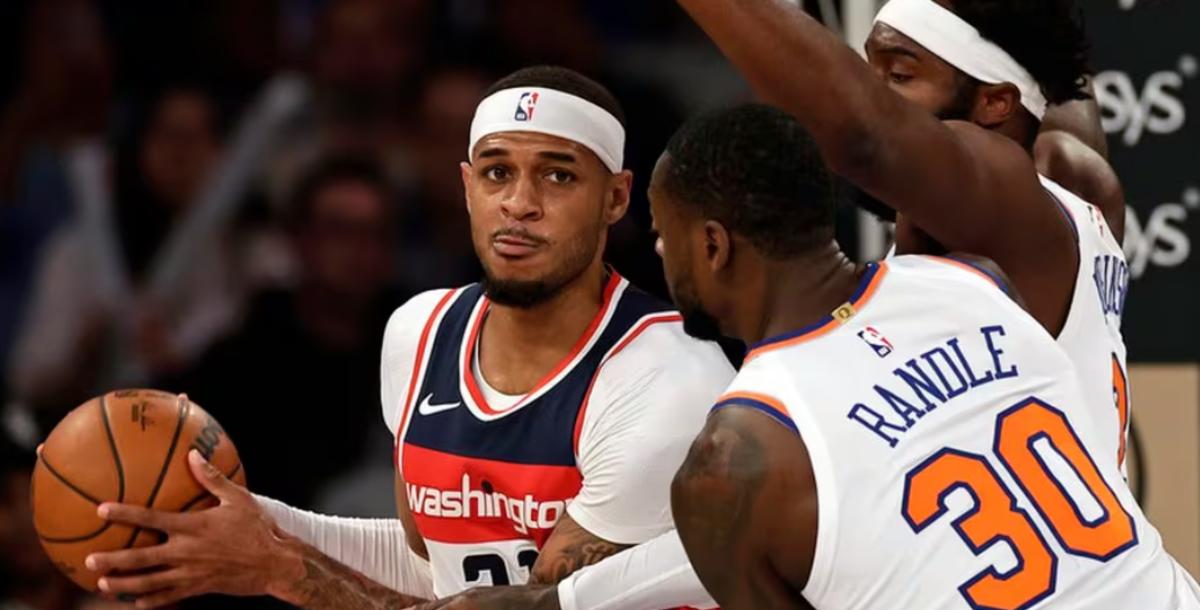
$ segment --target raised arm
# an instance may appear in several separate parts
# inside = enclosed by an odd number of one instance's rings
[[[788,0],[678,0],[765,99],[792,113],[810,131],[832,169],[901,214],[948,249],[973,252],[997,260],[1031,298],[1032,313],[1050,329],[1060,322],[1070,295],[1054,288],[1074,280],[1077,256],[1071,228],[1041,186],[1030,154],[1013,140],[969,123],[943,121],[889,89],[862,59],[832,33]],[[989,96],[989,111],[1003,117],[1021,100],[1014,86],[1000,85],[1008,93]]]
[[[808,579],[816,542],[817,498],[811,463],[799,435],[763,414],[745,407],[729,407],[713,414],[677,475],[672,488],[672,504],[679,534],[686,552],[702,583],[725,610],[810,608],[801,593]]]

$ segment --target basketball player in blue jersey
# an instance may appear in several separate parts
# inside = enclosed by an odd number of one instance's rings
[[[627,211],[632,177],[622,164],[625,135],[621,108],[605,88],[575,72],[542,66],[519,71],[494,84],[478,106],[462,173],[475,249],[486,275],[480,284],[420,294],[395,312],[385,333],[381,367],[383,415],[396,439],[396,492],[399,520],[360,520],[310,514],[249,493],[224,479],[192,455],[194,475],[223,502],[218,508],[193,514],[165,514],[129,506],[105,505],[99,510],[106,518],[166,532],[170,537],[160,546],[92,555],[89,566],[105,573],[159,568],[149,574],[104,576],[100,587],[110,593],[137,597],[139,607],[152,607],[200,593],[267,594],[302,607],[317,609],[395,608],[485,585],[556,583],[581,567],[672,530],[668,484],[703,422],[707,408],[734,375],[717,344],[687,337],[680,314],[633,287],[601,261],[608,229]]]
[[[1111,420],[1113,449],[1108,456],[1123,463],[1129,404],[1125,371],[1126,350],[1119,325],[1130,278],[1121,245],[1126,210],[1118,179],[1102,155],[1062,129],[1062,117],[1053,117],[1056,105],[1077,104],[1085,96],[1086,45],[1071,0],[890,0],[879,13],[866,46],[867,64],[830,31],[788,0],[678,0],[745,75],[761,95],[792,114],[809,129],[833,171],[897,214],[897,254],[960,251],[983,255],[1000,264],[1026,299],[1031,314],[1063,345],[1078,369],[1091,403]]]

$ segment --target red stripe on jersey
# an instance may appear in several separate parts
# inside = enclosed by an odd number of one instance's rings
[[[453,455],[406,443],[403,447],[403,476],[410,509],[422,537],[436,542],[465,544],[524,539],[532,540],[540,549],[566,511],[567,503],[577,495],[582,484],[582,477],[577,467],[520,464]]]
[[[483,321],[491,304],[485,297],[473,323],[467,338],[467,344],[461,370],[465,384],[472,399],[482,412],[488,415],[498,415],[515,409],[524,404],[528,397],[535,394],[552,381],[565,369],[570,365],[598,331],[607,313],[613,304],[613,296],[621,281],[619,274],[613,272],[602,294],[602,305],[580,338],[565,357],[546,375],[516,404],[505,410],[494,409],[489,405],[479,388],[473,372],[473,358]]]
[[[454,289],[448,291],[438,302],[426,322],[419,338],[415,357],[402,416],[397,427],[393,459],[393,465],[397,463],[399,447],[402,440],[401,436],[405,428],[411,408],[415,401],[418,388],[418,383],[422,374],[422,366],[424,361],[427,343],[435,322],[444,308],[461,289]]]
[[[682,317],[679,313],[671,312],[648,317],[644,319],[636,326],[607,354],[594,373],[578,413],[574,428],[573,439],[573,445],[576,456],[578,456],[580,438],[585,415],[595,383],[604,365],[632,342],[646,330],[655,324],[671,322],[682,322]]]

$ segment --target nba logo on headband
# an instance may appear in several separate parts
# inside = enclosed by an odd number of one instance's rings
[[[532,120],[535,108],[540,95],[536,92],[527,92],[520,95],[514,117],[515,121],[523,122]]]
[[[620,121],[610,112],[585,99],[550,88],[529,89],[523,87],[500,90],[490,95],[479,103],[471,127],[467,154],[469,159],[480,140],[489,135],[504,132],[526,132],[541,133],[579,143],[593,152],[610,172],[616,173],[622,171],[625,130]],[[536,109],[537,121],[533,121]]]

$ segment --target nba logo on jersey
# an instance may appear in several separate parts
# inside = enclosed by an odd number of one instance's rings
[[[870,347],[874,350],[877,355],[881,358],[888,356],[894,349],[892,343],[877,330],[873,327],[869,326],[858,333],[858,336]]]
[[[532,120],[536,105],[540,96],[537,92],[526,92],[520,96],[513,120],[522,122]]]

